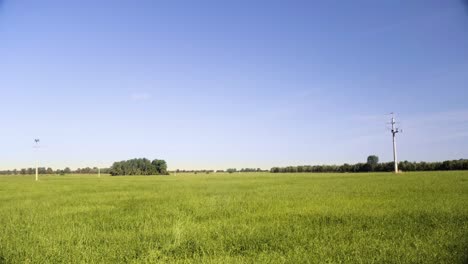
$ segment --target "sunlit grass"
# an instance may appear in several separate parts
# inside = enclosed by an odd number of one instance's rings
[[[118,177],[89,175],[79,176],[43,176],[35,183],[32,176],[0,176],[0,263],[125,263],[154,262],[267,263],[340,263],[463,263],[468,260],[468,172],[418,172],[396,175],[384,173],[370,174],[277,174],[261,173],[160,176],[140,176]]]

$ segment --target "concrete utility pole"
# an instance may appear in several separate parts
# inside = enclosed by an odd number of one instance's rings
[[[98,177],[100,178],[101,177],[100,168],[98,168]]]
[[[35,180],[38,181],[38,165],[39,163],[38,158],[38,154],[36,154],[36,165],[35,176]],[[40,141],[40,139],[35,139],[35,144],[36,142],[35,148],[38,149],[39,147],[38,145]]]
[[[393,144],[393,151],[394,163],[394,167],[395,173],[398,173],[398,162],[397,158],[396,141],[396,134],[402,131],[399,128],[395,127],[396,122],[394,117],[394,113],[391,113],[392,117],[391,118],[391,122],[392,128],[391,128]]]

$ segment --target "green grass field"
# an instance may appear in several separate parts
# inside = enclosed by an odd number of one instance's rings
[[[33,176],[0,176],[0,263],[153,263],[157,262],[206,263],[468,263],[468,171],[462,172],[423,172],[395,175],[387,173],[339,174],[279,174],[261,173],[161,176],[118,177],[104,176],[98,179],[95,175],[77,176],[42,176],[39,182],[33,182]]]

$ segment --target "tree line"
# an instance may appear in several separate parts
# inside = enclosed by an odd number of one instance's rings
[[[269,170],[272,173],[290,173],[313,172],[321,173],[322,172],[335,172],[339,173],[354,172],[390,172],[394,170],[394,162],[388,162],[379,163],[378,156],[372,155],[368,157],[367,162],[363,163],[336,165],[308,165],[280,167],[274,167]],[[115,162],[111,168],[100,168],[101,174],[122,175],[168,175],[167,166],[166,161],[156,159],[152,161],[142,157],[142,159],[133,159],[125,161]],[[441,162],[416,162],[402,161],[398,164],[400,171],[432,171],[455,170],[468,170],[468,159],[460,159],[458,160],[449,160]],[[92,167],[78,168],[74,170],[68,168],[54,170],[53,168],[39,167],[37,172],[40,174],[60,175],[71,174],[98,174],[98,167]],[[35,168],[24,168],[17,170],[1,170],[0,175],[35,175]],[[225,170],[216,170],[217,173],[254,172],[268,172],[268,170],[263,170],[259,168],[243,168],[239,170],[235,168],[229,168]],[[175,173],[214,173],[214,170],[176,170]]]
[[[180,169],[175,170],[170,172],[176,174],[182,173],[201,174],[208,174],[216,172],[214,171],[216,170],[208,169],[190,170]],[[222,171],[215,171],[218,172],[225,172],[221,170]]]
[[[269,170],[263,170],[260,168],[242,168],[239,170],[236,168],[229,168],[225,170],[220,169],[220,170],[205,169],[197,170],[182,170],[178,169],[174,171],[170,171],[173,173],[190,173],[197,174],[202,173],[200,174],[220,173],[224,173],[247,172],[269,172]]]
[[[348,172],[390,172],[394,171],[394,162],[388,162],[378,163],[378,156],[369,156],[367,163],[346,164],[340,165],[308,165],[298,166],[276,167],[271,168],[270,172],[275,173],[289,173],[312,172],[320,173],[325,172],[345,173]],[[416,162],[402,161],[398,163],[399,170],[404,171],[433,171],[456,170],[468,170],[468,159],[462,159],[458,160],[449,160],[441,162]]]
[[[121,175],[168,175],[167,166],[166,161],[157,159],[151,161],[145,158],[140,159],[133,159],[124,161],[114,162],[110,168],[101,168],[100,171],[103,174],[110,174],[114,176]],[[38,174],[44,175],[45,174],[51,175],[80,174],[97,174],[99,170],[97,167],[90,168],[92,167],[79,168],[72,170],[68,167],[61,169],[53,170],[52,168],[38,167]],[[36,172],[36,168],[22,168],[24,169],[4,170],[0,171],[0,175],[34,175]]]
[[[63,169],[57,169],[55,170],[49,167],[48,168],[44,167],[39,167],[38,170],[38,174],[60,175],[71,174],[96,174],[98,173],[98,169],[97,167],[89,168],[91,167],[79,168],[72,170],[68,167],[67,167]],[[21,168],[23,169],[4,170],[0,171],[0,175],[31,175],[35,174],[36,169],[34,168]],[[109,168],[101,168],[100,171],[104,174],[109,173]]]
[[[137,159],[132,159],[124,161],[114,162],[110,169],[109,173],[113,176],[124,175],[167,175],[169,174],[167,170],[167,165],[166,161],[157,159],[151,161],[145,158],[141,158]]]
[[[235,168],[230,168],[225,171],[229,173],[240,172],[268,172],[268,170],[263,170],[260,168],[242,168],[239,170],[238,170]]]

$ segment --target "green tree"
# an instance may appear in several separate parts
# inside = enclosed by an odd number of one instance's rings
[[[166,175],[168,174],[167,169],[167,165],[166,161],[162,160],[160,160],[156,159],[152,161],[152,165],[155,167],[157,174],[162,175]]]
[[[367,159],[367,163],[369,170],[370,171],[374,171],[376,167],[378,164],[379,160],[378,156],[374,155],[370,155],[370,157],[369,155]]]
[[[156,160],[151,161],[145,158],[140,159],[133,159],[125,161],[115,162],[112,166],[108,171],[111,175],[168,175],[167,169],[167,165],[166,161],[162,160],[154,159]]]

